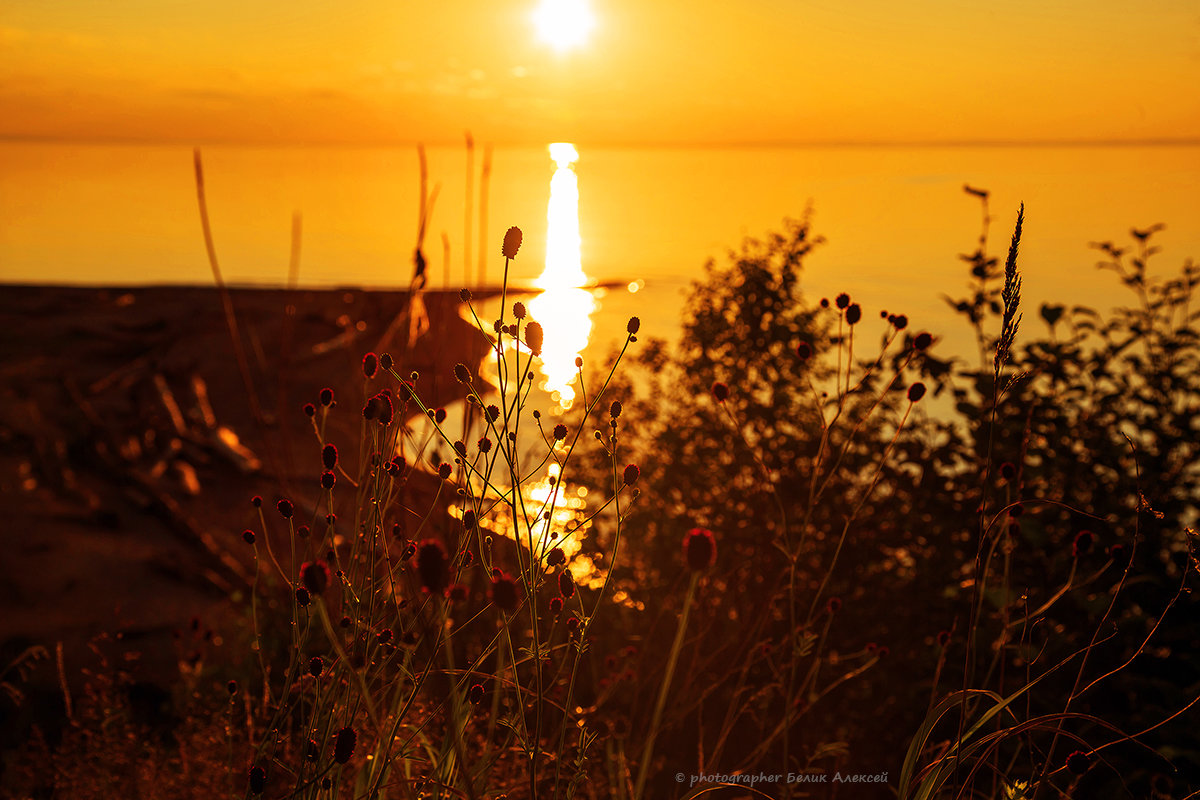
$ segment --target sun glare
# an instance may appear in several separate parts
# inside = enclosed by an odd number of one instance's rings
[[[576,149],[569,143],[550,144],[550,155],[556,166],[551,182],[548,210],[548,231],[545,269],[535,284],[544,291],[530,301],[530,313],[545,326],[546,336],[541,359],[542,371],[546,379],[541,386],[563,410],[571,408],[576,394],[573,385],[577,376],[575,361],[587,345],[592,326],[590,316],[597,306],[591,291],[581,288],[589,281],[582,268],[579,217],[579,197],[577,177],[572,165],[579,158]]]
[[[595,22],[586,0],[544,0],[534,14],[534,20],[542,39],[560,52],[584,44]]]

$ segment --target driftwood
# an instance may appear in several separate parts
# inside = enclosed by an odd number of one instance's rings
[[[131,497],[162,522],[168,531],[200,557],[201,565],[199,572],[208,582],[221,591],[228,593],[236,586],[250,586],[252,577],[238,560],[182,508],[176,500],[158,486],[152,472],[140,469],[120,457],[121,450],[111,431],[73,381],[67,380],[64,384],[85,420],[89,423],[94,455],[106,469],[109,477],[123,484],[127,496]]]

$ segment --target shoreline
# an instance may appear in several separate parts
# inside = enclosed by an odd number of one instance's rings
[[[0,288],[0,322],[9,333],[0,340],[0,485],[11,524],[10,579],[0,591],[0,662],[6,663],[27,646],[62,647],[67,674],[79,681],[79,667],[94,665],[88,644],[103,633],[113,636],[112,646],[139,651],[138,678],[161,687],[177,681],[194,658],[222,658],[223,637],[254,574],[252,551],[240,538],[244,529],[262,530],[250,496],[262,495],[270,535],[286,543],[287,529],[273,507],[284,496],[296,503],[296,525],[322,519],[320,442],[302,408],[328,386],[339,400],[325,422],[326,440],[336,443],[347,464],[358,464],[362,401],[396,381],[364,378],[360,362],[365,351],[390,352],[401,375],[416,370],[422,399],[436,409],[461,395],[450,365],[480,361],[490,346],[460,315],[458,292],[425,291],[415,306],[408,291],[325,290],[229,286],[250,383],[242,379],[217,288],[211,286],[77,287],[2,284]],[[38,670],[28,685],[30,701],[20,713],[40,718],[62,698],[53,668]],[[398,500],[411,507],[428,506],[437,489],[435,477],[412,470]]]

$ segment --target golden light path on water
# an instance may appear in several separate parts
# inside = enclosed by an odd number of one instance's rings
[[[540,387],[563,412],[571,408],[576,398],[575,383],[579,374],[575,362],[587,346],[592,329],[591,315],[598,307],[582,267],[578,183],[573,166],[580,156],[571,143],[554,143],[548,148],[556,169],[551,180],[545,269],[534,283],[542,292],[528,302],[530,317],[543,325],[545,333],[542,355],[536,362],[543,376]],[[596,589],[604,584],[607,569],[582,551],[582,537],[594,533],[588,515],[588,489],[561,479],[561,466],[552,458],[542,474],[523,481],[518,524],[514,525],[508,499],[488,496],[482,529],[517,541],[541,561],[552,547],[561,547],[567,559],[567,566],[577,584]],[[636,605],[625,592],[617,591],[612,598],[615,602]],[[522,464],[542,459],[542,453],[521,453]],[[568,453],[564,443],[554,444],[559,460]],[[465,508],[453,504],[450,513],[460,518]],[[640,281],[629,286],[631,293],[642,287]],[[506,356],[514,351],[506,347]]]
[[[537,559],[543,560],[551,548],[560,547],[567,559],[568,567],[576,583],[594,589],[599,588],[604,582],[605,574],[589,556],[580,554],[583,535],[590,531],[591,525],[587,519],[586,504],[587,488],[559,483],[560,467],[552,462],[543,478],[524,484],[523,491],[525,513],[529,519],[514,527],[510,507],[504,502],[497,503],[482,525],[487,530],[514,540],[520,531],[519,543],[528,550],[530,529],[533,534],[532,548]],[[461,519],[464,508],[452,504],[450,514]],[[549,519],[542,519],[542,514],[552,508]]]
[[[531,316],[545,328],[545,342],[541,359],[541,369],[545,380],[540,385],[563,410],[571,409],[576,395],[574,384],[577,378],[576,359],[586,347],[592,328],[591,315],[596,308],[596,301],[591,292],[584,288],[588,279],[582,268],[579,217],[579,196],[577,176],[572,166],[580,157],[571,143],[554,143],[549,146],[550,155],[557,167],[551,181],[545,270],[534,284],[543,291],[529,303]]]

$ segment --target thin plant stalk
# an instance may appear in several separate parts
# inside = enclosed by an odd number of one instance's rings
[[[642,800],[644,787],[649,773],[649,767],[672,679],[682,647],[691,605],[694,599],[701,575],[700,571],[693,571],[691,577],[673,644],[669,656],[665,672],[656,703],[643,752],[633,795],[634,800]]]

